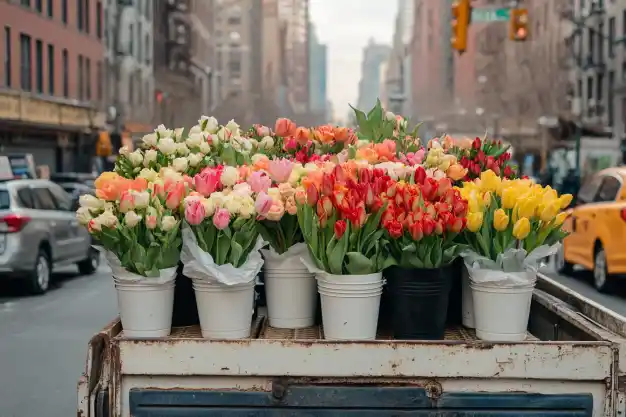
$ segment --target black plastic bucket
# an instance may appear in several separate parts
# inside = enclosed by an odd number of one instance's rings
[[[450,267],[453,268],[451,279],[451,289],[449,295],[449,299],[447,313],[447,324],[453,326],[460,326],[462,323],[462,273],[464,266],[463,259],[459,257],[454,261]]]
[[[440,340],[444,338],[452,277],[454,273],[454,263],[445,267],[434,269],[408,269],[396,267],[389,268],[386,272],[388,279],[389,295],[392,312],[391,319],[394,338],[406,340]]]
[[[172,327],[178,327],[195,325],[199,325],[199,319],[195,293],[192,283],[192,280],[183,274],[183,264],[179,263],[177,272],[174,296],[174,301],[172,319]]]

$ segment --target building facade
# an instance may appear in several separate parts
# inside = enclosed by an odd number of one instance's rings
[[[390,45],[380,44],[377,43],[371,38],[363,51],[363,58],[361,66],[361,76],[358,87],[358,95],[356,108],[364,110],[370,110],[376,103],[380,89],[381,79],[380,68],[382,63],[388,60],[391,50]]]
[[[310,67],[308,71],[309,77],[309,105],[310,111],[315,120],[315,124],[321,124],[327,122],[327,112],[326,105],[328,100],[327,91],[327,46],[320,43],[315,32],[315,27],[311,24],[309,28],[309,59]]]
[[[411,73],[412,71],[412,54],[413,31],[415,4],[415,0],[400,0],[398,3],[398,10],[395,21],[391,52],[388,59],[387,68],[387,83],[386,90],[390,110],[410,118],[413,116],[411,87],[412,81]]]
[[[145,134],[153,129],[155,94],[153,64],[153,2],[149,0],[140,0],[129,3],[117,1],[104,1],[104,17],[103,22],[104,34],[106,75],[105,80],[105,102],[112,131],[121,131],[126,140]]]
[[[47,166],[50,172],[80,170],[87,171],[91,169],[88,159],[79,155],[94,154],[96,131],[104,127],[105,117],[101,109],[104,93],[102,81],[104,49],[102,41],[103,33],[103,6],[101,1],[71,1],[51,2],[20,0],[0,2],[0,24],[2,28],[2,40],[0,48],[4,64],[0,68],[0,154],[29,153],[33,155],[36,164]]]

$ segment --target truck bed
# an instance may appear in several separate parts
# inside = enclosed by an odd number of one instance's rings
[[[119,322],[115,321],[92,339],[86,372],[79,386],[79,400],[90,416],[266,416],[291,415],[302,407],[312,410],[307,416],[346,415],[384,415],[447,415],[464,416],[523,416],[613,416],[623,397],[618,391],[622,336],[583,315],[569,303],[549,293],[561,290],[549,283],[534,293],[527,341],[514,343],[492,343],[477,340],[473,330],[450,326],[443,341],[413,341],[391,340],[383,329],[376,341],[324,341],[321,325],[299,330],[283,330],[269,327],[263,313],[255,320],[250,339],[230,341],[202,339],[198,326],[175,328],[169,338],[148,340],[126,338]],[[395,398],[395,406],[386,400],[369,404],[373,398]],[[388,414],[399,407],[407,413]],[[371,409],[379,410],[380,414],[370,414]]]

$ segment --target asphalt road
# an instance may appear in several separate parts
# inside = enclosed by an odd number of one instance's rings
[[[79,276],[75,268],[68,268],[55,275],[55,286],[44,296],[25,296],[19,285],[0,284],[0,417],[19,417],[32,416],[67,417],[76,415],[77,401],[76,384],[85,364],[87,343],[92,335],[115,317],[117,308],[113,284],[108,267],[101,267],[96,274],[89,276]]]
[[[76,384],[84,366],[87,342],[92,335],[111,320],[116,314],[116,299],[108,267],[101,267],[97,274],[90,276],[79,276],[72,267],[56,275],[55,287],[43,296],[25,296],[18,286],[0,283],[0,417],[20,417],[29,416],[68,417],[76,414]],[[560,276],[546,269],[547,274],[578,292],[626,316],[626,281],[615,295],[599,294],[590,284],[585,273],[579,271],[572,277]]]

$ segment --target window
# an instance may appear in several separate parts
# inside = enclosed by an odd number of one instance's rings
[[[608,56],[612,59],[615,55],[614,45],[615,39],[615,17],[611,17],[608,22],[609,26],[608,41]]]
[[[43,13],[43,0],[35,0],[35,8],[38,13]]]
[[[65,24],[69,23],[68,22],[68,0],[61,0],[61,8],[62,22]]]
[[[39,94],[43,94],[44,90],[43,81],[44,77],[43,76],[43,45],[42,41],[38,39],[35,44],[35,56],[36,92]]]
[[[626,37],[626,10],[625,8],[622,12],[622,37]],[[624,43],[623,45],[625,45]]]
[[[597,106],[598,105],[604,105],[603,101],[604,95],[603,96],[604,88],[604,75],[603,73],[599,73],[597,74],[596,85],[596,93],[595,98]]]
[[[83,101],[84,97],[84,63],[83,56],[79,54],[78,57],[78,65],[77,69],[78,75],[78,99]]]
[[[32,46],[31,37],[22,33],[20,36],[20,85],[22,90],[27,91],[31,91],[32,87]]]
[[[83,17],[84,13],[83,7],[84,5],[83,0],[77,0],[76,17],[76,19],[78,31],[83,31],[84,29],[84,21]]]
[[[97,88],[96,97],[98,101],[102,101],[103,97],[103,66],[102,62],[99,61],[96,66]]]
[[[615,74],[614,70],[609,72],[608,83],[609,83],[608,88],[608,101],[607,105],[608,119],[608,124],[610,127],[614,127],[614,103],[615,95],[614,91],[615,85]]]
[[[72,210],[73,203],[71,198],[69,194],[61,187],[55,184],[55,185],[50,186],[49,190],[55,202],[55,206],[60,210],[68,211]]]
[[[145,63],[149,65],[151,61],[151,57],[150,38],[148,34],[146,34],[144,38],[145,61]]]
[[[54,15],[54,0],[47,0],[47,14],[49,18],[52,18]]]
[[[103,35],[102,30],[102,2],[98,1],[96,4],[96,34],[99,39],[101,39]]]
[[[90,33],[90,4],[92,0],[84,0],[84,25],[85,31],[86,33]]]
[[[25,187],[23,188],[19,188],[17,192],[17,198],[21,207],[23,208],[32,209],[35,207],[33,199],[33,196],[31,191],[30,188]]]
[[[20,3],[22,6],[30,8],[31,7],[31,3],[30,0],[21,0]]]
[[[67,98],[68,96],[69,98],[69,60],[68,53],[67,49],[63,49],[62,55],[63,77],[63,96]]]
[[[594,201],[595,202],[606,202],[615,201],[617,194],[621,188],[621,182],[616,178],[611,176],[607,176],[603,178],[602,183]]]
[[[0,210],[6,210],[10,208],[11,204],[11,200],[8,191],[4,190],[0,190]]]
[[[45,210],[57,210],[57,206],[55,202],[54,198],[52,194],[48,188],[31,188],[34,196],[34,204],[36,209]]]
[[[11,87],[12,83],[12,53],[11,32],[11,28],[5,25],[4,32],[5,47],[4,50],[4,85],[7,87]]]
[[[596,51],[595,49],[596,45],[595,29],[589,28],[588,31],[587,42],[588,40],[588,51],[589,57],[592,61],[593,62],[595,61]]]
[[[584,204],[588,203],[593,202],[595,198],[599,188],[602,181],[602,177],[598,176],[594,176],[583,184],[578,194],[577,199],[577,204]]]
[[[47,49],[47,65],[48,75],[47,73],[48,79],[48,95],[55,95],[55,50],[53,45],[48,44]]]
[[[135,50],[135,46],[134,37],[135,33],[134,29],[134,25],[131,23],[129,26],[129,31],[128,33],[130,34],[129,41],[129,48],[128,53],[132,56],[134,56]]]
[[[86,94],[86,98],[87,100],[91,100],[91,92],[92,94],[91,87],[91,61],[88,57],[85,60],[85,74]]]
[[[599,63],[603,63],[605,59],[604,49],[605,37],[606,36],[604,32],[604,23],[600,23],[598,27],[597,46],[596,44],[598,60]]]

